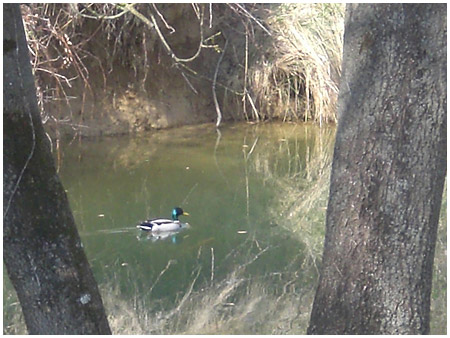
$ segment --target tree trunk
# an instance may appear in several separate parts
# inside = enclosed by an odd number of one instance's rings
[[[4,4],[4,116],[4,219],[3,248],[4,262],[21,304],[26,324],[30,334],[109,334],[110,330],[97,286],[83,250],[68,203],[66,195],[56,173],[49,147],[40,119],[35,90],[19,4]]]
[[[446,170],[446,4],[350,4],[346,9],[343,66],[339,100],[339,122],[333,161],[321,277],[314,302],[308,334],[425,334],[429,332],[429,319],[432,270],[439,214]]]

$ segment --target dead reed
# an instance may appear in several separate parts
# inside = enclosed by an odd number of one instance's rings
[[[306,121],[312,121],[320,124],[328,122],[336,122],[336,104],[338,92],[338,83],[341,72],[341,64],[343,40],[344,4],[318,4],[292,3],[274,6],[267,18],[266,23],[272,33],[271,43],[267,48],[267,52],[259,57],[249,71],[249,85],[255,96],[261,117],[277,117],[283,120]]]

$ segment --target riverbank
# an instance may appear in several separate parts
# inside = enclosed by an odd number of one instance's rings
[[[71,135],[91,136],[136,133],[185,125],[222,121],[311,121],[319,124],[336,121],[335,113],[342,49],[344,4],[156,4],[118,5],[114,4],[31,4],[22,7],[43,121],[50,136]]]

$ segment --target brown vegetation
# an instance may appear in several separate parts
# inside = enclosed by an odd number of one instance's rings
[[[84,135],[131,132],[218,120],[259,120],[276,119],[302,121],[333,122],[340,68],[343,27],[343,4],[285,4],[281,5],[259,4],[137,4],[131,5],[103,4],[32,4],[22,8],[42,113],[43,121],[50,122],[59,132],[64,125]]]

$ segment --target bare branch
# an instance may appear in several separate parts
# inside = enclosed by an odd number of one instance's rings
[[[236,3],[235,5],[244,12],[247,16],[253,20],[270,36],[272,36],[271,32],[265,27],[261,24],[261,22],[250,13],[242,6],[240,4]]]
[[[156,12],[165,25],[168,30],[170,30],[170,34],[174,33],[175,31],[175,29],[167,23],[167,22],[164,17],[159,11],[155,4],[152,4],[153,7]]]
[[[225,44],[224,49],[220,57],[216,66],[216,68],[213,80],[212,90],[213,94],[213,98],[217,114],[217,118],[216,127],[219,127],[220,124],[222,119],[222,115],[219,104],[218,103],[216,92],[216,82],[220,64],[221,63],[226,50],[228,44],[228,40],[226,40]]]
[[[199,46],[196,52],[192,57],[188,58],[181,58],[177,57],[167,42],[164,36],[160,30],[155,17],[152,13],[149,13],[152,22],[142,14],[135,9],[134,6],[136,4],[128,4],[124,7],[127,9],[151,28],[155,28],[156,31],[160,39],[168,53],[176,62],[190,62],[194,60],[198,57],[200,53],[202,48],[203,36],[203,28],[202,30],[203,22],[203,11],[201,15],[200,26],[200,41]]]

